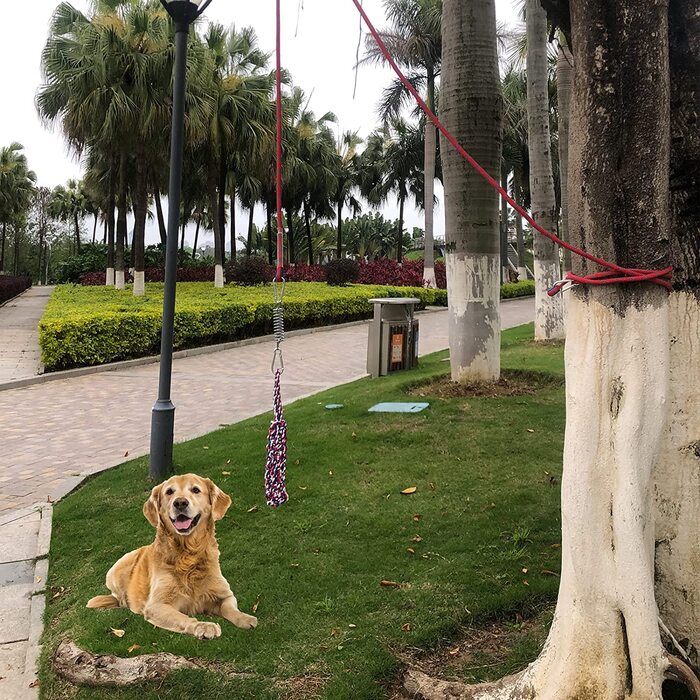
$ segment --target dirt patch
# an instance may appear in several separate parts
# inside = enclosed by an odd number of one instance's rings
[[[288,678],[276,684],[281,692],[281,697],[285,700],[309,700],[322,697],[324,687],[328,679],[312,675]]]
[[[387,688],[387,697],[393,700],[410,700],[402,684],[404,671],[413,667],[432,677],[453,681],[471,681],[470,677],[475,670],[482,676],[484,669],[493,669],[500,676],[502,666],[513,662],[513,648],[529,639],[540,647],[544,642],[555,607],[549,604],[527,618],[517,614],[507,618],[489,621],[464,628],[457,638],[431,651],[424,652],[416,648],[395,653],[404,668]],[[522,668],[528,662],[523,661]],[[504,671],[511,672],[512,668]]]
[[[497,382],[473,383],[465,384],[454,382],[447,376],[432,379],[425,383],[415,385],[408,390],[408,395],[416,397],[458,398],[479,397],[489,397],[493,398],[515,396],[532,395],[544,389],[563,385],[563,378],[544,373],[515,370],[503,370],[501,377]]]

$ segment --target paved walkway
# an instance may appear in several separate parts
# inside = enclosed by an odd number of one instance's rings
[[[36,668],[42,628],[51,526],[51,507],[47,500],[61,498],[86,476],[148,451],[151,408],[156,390],[158,365],[150,364],[0,391],[0,697],[4,700],[33,700],[37,697]],[[181,442],[270,409],[270,362],[273,343],[268,341],[218,352],[182,358],[174,361],[173,394],[176,404],[176,439]],[[364,376],[368,325],[362,324],[290,337],[285,342],[284,399],[288,401]],[[421,313],[420,351],[424,354],[447,348],[447,311]],[[506,328],[531,321],[535,312],[532,298],[502,304],[502,326]]]
[[[33,287],[0,307],[0,384],[11,381],[34,376],[40,372],[40,355],[38,341],[38,324],[54,287]]]

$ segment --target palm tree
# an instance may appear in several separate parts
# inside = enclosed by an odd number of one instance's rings
[[[0,246],[0,272],[4,271],[5,261],[6,239],[7,225],[16,223],[18,218],[25,214],[30,205],[36,182],[36,174],[30,170],[21,144],[14,142],[10,146],[0,148],[0,223],[2,227]]]
[[[570,106],[573,78],[573,57],[566,44],[562,33],[559,40],[559,49],[557,57],[556,71],[558,118],[559,165],[561,189],[561,223],[559,231],[561,239],[568,241],[569,234],[568,225],[568,182],[569,118]],[[564,250],[564,269],[570,272],[572,263],[570,250]]]
[[[500,350],[499,277],[500,257],[498,196],[488,183],[469,167],[448,142],[443,141],[441,152],[445,188],[447,267],[451,374],[454,381],[492,381],[498,379],[500,372]],[[471,153],[495,179],[500,176],[502,102],[499,83],[495,6],[495,0],[443,0],[443,49],[441,99],[441,115],[446,126],[459,142],[468,146]]]
[[[342,214],[345,206],[349,206],[355,213],[359,213],[361,206],[354,193],[360,182],[361,175],[360,168],[360,161],[357,150],[362,141],[357,132],[345,131],[338,139],[336,145],[335,180],[336,186],[333,195],[333,202],[336,208],[337,220],[337,233],[336,254],[337,258],[343,257]]]
[[[70,178],[66,186],[60,185],[53,189],[49,206],[50,216],[55,219],[73,224],[74,230],[74,239],[77,253],[79,254],[81,249],[80,222],[88,211],[89,204],[83,183]]]
[[[530,171],[530,190],[532,215],[539,224],[549,231],[556,231],[558,221],[551,152],[549,94],[547,48],[547,18],[539,0],[527,0],[526,11],[527,39],[527,76],[528,140]],[[548,340],[562,338],[564,334],[563,317],[563,303],[560,295],[549,297],[547,292],[561,276],[558,251],[553,243],[543,236],[536,235],[534,242],[536,296],[535,340]]]
[[[381,33],[382,38],[387,45],[393,57],[407,73],[407,77],[416,89],[424,91],[427,105],[432,111],[436,112],[436,80],[440,73],[442,46],[441,22],[442,0],[385,0],[385,9],[391,28]],[[423,157],[425,230],[424,277],[429,286],[435,287],[433,232],[434,212],[434,183],[436,171],[436,151],[437,145],[436,130],[431,120],[424,120],[424,153]],[[379,112],[385,121],[392,117],[397,117],[408,100],[412,99],[397,77],[385,91]],[[365,61],[384,63],[385,59],[372,37],[368,37]]]

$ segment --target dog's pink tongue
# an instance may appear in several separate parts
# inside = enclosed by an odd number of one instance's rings
[[[176,529],[181,530],[187,530],[190,526],[192,522],[192,519],[187,519],[181,520],[179,519],[174,522]]]

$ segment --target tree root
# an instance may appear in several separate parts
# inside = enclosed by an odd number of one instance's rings
[[[505,677],[495,682],[468,685],[459,681],[447,681],[431,677],[424,673],[415,669],[409,669],[404,673],[403,686],[408,696],[417,700],[478,700],[490,698],[494,700],[502,698],[512,700],[529,700],[532,696],[526,688],[517,689],[517,682],[522,678],[522,673]]]
[[[675,681],[682,684],[694,693],[695,697],[700,700],[700,679],[687,664],[677,657],[668,654],[667,658],[669,666],[665,674],[665,679]]]
[[[131,658],[123,658],[112,655],[98,655],[82,650],[72,641],[64,640],[59,645],[53,657],[53,665],[56,672],[74,684],[81,685],[105,687],[126,687],[149,681],[160,680],[173,671],[181,669],[195,669],[200,667],[184,658],[166,652],[135,656]]]

